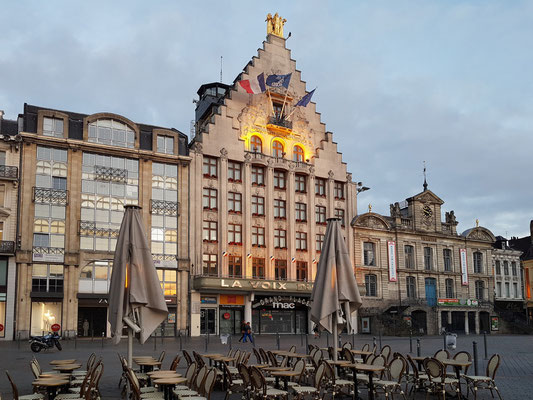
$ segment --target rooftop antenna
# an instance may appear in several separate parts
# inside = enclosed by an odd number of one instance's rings
[[[423,161],[424,168],[423,169],[424,179],[424,183],[423,185],[424,191],[427,191],[428,183],[427,185],[426,176],[426,161]]]
[[[220,56],[220,83],[224,82],[223,81],[223,72],[222,68],[223,64],[222,65],[223,61],[223,56]]]

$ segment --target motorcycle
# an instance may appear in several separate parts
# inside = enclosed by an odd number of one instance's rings
[[[30,336],[30,347],[33,352],[39,352],[43,349],[47,349],[55,347],[61,351],[62,347],[59,341],[61,338],[55,331],[54,333],[50,333],[46,335],[40,336]]]

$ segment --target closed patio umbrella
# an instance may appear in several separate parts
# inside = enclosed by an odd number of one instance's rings
[[[351,315],[360,307],[362,303],[347,247],[344,240],[339,218],[328,218],[326,231],[311,297],[311,320],[316,324],[320,330],[326,330],[333,334],[335,349],[338,342],[338,331],[342,329],[345,324],[351,325]],[[337,360],[337,351],[334,351],[334,359]]]
[[[114,344],[119,344],[124,324],[128,325],[128,363],[131,367],[133,334],[138,332],[140,344],[144,343],[155,329],[167,316],[168,310],[152,258],[151,252],[145,232],[139,206],[126,205],[125,210],[116,246],[109,292],[109,319]]]

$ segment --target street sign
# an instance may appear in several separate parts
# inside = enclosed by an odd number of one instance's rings
[[[55,323],[57,324],[53,324],[51,327],[52,331],[54,332],[58,332],[60,329],[61,328],[59,324]]]

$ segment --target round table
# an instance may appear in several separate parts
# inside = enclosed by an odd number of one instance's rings
[[[171,398],[172,392],[172,388],[177,384],[179,384],[187,382],[187,378],[183,377],[168,377],[164,378],[161,378],[153,380],[155,384],[162,386],[165,400],[170,400]]]
[[[161,366],[162,362],[157,360],[135,360],[135,361],[141,368],[141,372],[148,372],[152,371],[154,366]]]
[[[454,369],[456,373],[456,377],[458,381],[458,386],[461,397],[463,397],[460,378],[460,374],[462,369],[471,365],[473,363],[469,361],[460,361],[452,359],[446,359],[444,360],[439,360],[446,366],[452,366]]]
[[[60,371],[62,373],[69,373],[81,367],[81,364],[61,364],[56,366],[52,369]]]
[[[271,372],[271,376],[277,377],[276,378],[276,382],[280,376],[284,379],[284,389],[287,393],[288,391],[288,379],[289,377],[293,377],[301,375],[301,372],[299,372],[292,370],[289,370],[285,371],[275,371]],[[276,384],[279,388],[279,385],[277,381]]]
[[[45,378],[41,378],[32,382],[32,386],[42,387],[46,387],[47,393],[47,399],[52,400],[55,398],[58,387],[68,385],[69,383],[68,379]]]
[[[50,361],[49,365],[53,365],[70,364],[74,364],[76,361],[76,359],[66,359],[64,360],[56,360]]]

